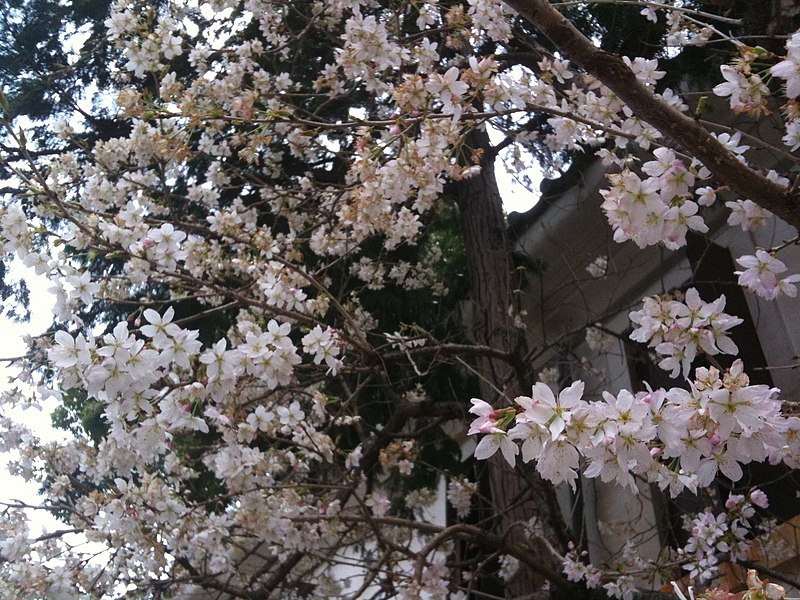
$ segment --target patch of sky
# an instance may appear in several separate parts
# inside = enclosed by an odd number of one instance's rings
[[[518,144],[511,144],[499,153],[495,161],[495,173],[506,213],[527,211],[537,203],[540,197],[539,186],[543,178],[542,171],[535,157]],[[505,138],[505,134],[489,124],[488,131],[492,144],[499,145]]]
[[[0,330],[3,340],[0,364],[0,392],[4,401],[0,407],[0,414],[16,422],[23,423],[40,439],[45,442],[63,439],[66,433],[53,429],[50,415],[56,404],[55,399],[37,400],[34,391],[37,381],[29,381],[22,377],[20,369],[14,365],[14,360],[23,357],[29,350],[28,341],[32,336],[43,334],[52,322],[52,310],[55,300],[54,295],[48,291],[50,284],[48,279],[35,273],[33,269],[13,261],[8,273],[13,280],[24,279],[30,291],[30,304],[31,318],[29,322],[15,322],[4,315],[0,317]],[[26,480],[18,474],[28,468],[17,452],[0,455],[0,502],[36,505],[42,500],[38,497],[38,485]],[[37,511],[32,516],[34,533],[60,524],[44,511]]]

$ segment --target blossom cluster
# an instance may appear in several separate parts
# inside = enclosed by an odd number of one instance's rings
[[[88,541],[105,549],[106,565],[59,535],[34,539],[23,510],[8,509],[0,540],[0,595],[63,598],[161,594],[162,587],[185,597],[198,593],[196,582],[222,595],[300,595],[301,582],[287,573],[315,573],[313,597],[343,597],[345,585],[327,572],[331,563],[353,564],[342,548],[365,548],[360,562],[400,597],[464,597],[445,544],[408,566],[422,539],[418,522],[402,525],[392,484],[424,469],[422,440],[440,427],[422,416],[439,400],[426,387],[449,332],[403,321],[375,299],[378,292],[430,294],[455,312],[441,273],[451,257],[432,230],[447,220],[445,183],[478,181],[486,153],[470,146],[470,133],[497,123],[515,148],[537,145],[555,157],[549,174],[559,172],[561,152],[590,148],[618,167],[603,204],[618,241],[680,248],[689,233],[709,230],[698,212],[724,192],[702,164],[665,146],[667,140],[598,79],[554,53],[508,69],[515,16],[498,0],[390,3],[330,0],[305,3],[218,0],[208,3],[165,2],[156,9],[137,0],[115,3],[105,26],[116,53],[116,106],[130,131],[89,144],[80,135],[61,153],[13,163],[29,191],[6,202],[0,213],[2,257],[17,256],[53,283],[57,330],[34,342],[21,379],[37,384],[39,393],[80,407],[74,439],[47,444],[2,415],[3,448],[17,450],[16,471],[44,487],[46,509],[57,511]],[[509,463],[534,460],[545,479],[575,484],[579,473],[635,488],[639,476],[675,493],[708,485],[719,471],[735,480],[749,460],[798,463],[798,418],[781,416],[775,389],[749,384],[739,362],[726,373],[699,368],[689,390],[621,391],[588,403],[581,381],[557,392],[557,372],[545,371],[531,393],[500,409],[474,398],[470,434],[483,436],[474,453],[481,460],[500,450]],[[687,375],[695,355],[737,352],[727,333],[740,320],[724,313],[724,297],[707,304],[691,289],[684,300],[650,298],[634,316],[634,339],[651,344],[666,370]],[[749,55],[725,69],[717,93],[730,98],[734,109],[757,114],[767,95]],[[765,297],[794,293],[794,281],[773,255],[739,258],[741,283]],[[798,149],[797,33],[770,72],[786,83],[786,146]],[[666,3],[670,44],[701,43],[710,36],[673,3]],[[741,199],[729,203],[731,225],[754,230],[770,216],[753,201]],[[657,60],[625,56],[624,65],[651,91],[664,77]],[[460,518],[469,514],[477,485],[451,477],[446,496]],[[738,133],[721,133],[717,139],[744,162],[747,149]],[[679,95],[665,88],[655,95],[668,106],[687,110]],[[523,121],[542,112],[548,132],[534,135]],[[593,278],[609,274],[609,259],[603,256],[587,270]],[[591,327],[587,341],[599,349],[611,347],[607,337]],[[605,590],[625,597],[631,581],[622,576]],[[517,559],[503,555],[500,575],[512,578]],[[412,509],[430,498],[415,489],[404,498]],[[648,153],[639,170],[630,165],[639,152]],[[2,397],[9,407],[20,402],[16,391]],[[665,5],[647,3],[648,19]],[[96,428],[84,435],[78,421]]]
[[[704,585],[718,576],[721,561],[738,562],[748,559],[748,552],[754,540],[766,532],[763,525],[756,517],[756,508],[765,509],[769,506],[766,494],[758,488],[753,488],[746,494],[730,494],[720,511],[716,511],[709,507],[697,514],[684,515],[684,528],[689,536],[685,544],[674,552],[671,559],[680,564],[683,570],[688,572],[689,580],[697,585]],[[643,575],[655,575],[663,566],[657,561],[644,560],[637,553],[635,544],[628,542],[617,556],[600,567],[589,563],[589,552],[580,549],[570,542],[562,560],[562,570],[570,581],[581,582],[590,590],[602,586],[609,596],[626,600],[635,597],[638,585],[637,579],[624,573],[637,573],[641,582]]]
[[[739,50],[740,55],[732,64],[721,66],[721,72],[726,81],[714,87],[714,93],[720,96],[729,98],[730,108],[736,112],[744,112],[757,116],[769,112],[768,106],[769,90],[756,65],[770,58],[763,48],[740,45]],[[769,67],[769,74],[785,81],[785,92],[788,102],[784,105],[785,125],[786,132],[782,141],[793,152],[800,148],[800,113],[797,100],[800,95],[800,32],[795,32],[786,42],[787,53],[784,59]]]
[[[567,482],[574,487],[579,474],[589,478],[599,477],[604,482],[615,482],[636,491],[636,477],[657,485],[674,496],[686,489],[694,491],[710,485],[719,472],[735,482],[743,476],[742,465],[755,461],[786,462],[790,467],[799,464],[800,454],[794,441],[800,420],[782,415],[777,389],[762,385],[751,385],[738,359],[723,375],[715,368],[698,368],[689,390],[678,388],[650,390],[634,394],[623,389],[616,396],[604,391],[602,400],[589,402],[583,399],[584,384],[579,380],[556,395],[545,383],[534,384],[531,396],[518,396],[511,407],[495,409],[481,399],[472,399],[471,413],[477,415],[468,433],[484,435],[473,452],[478,459],[487,459],[499,449],[509,464],[514,465],[519,454],[525,463],[535,460],[537,471],[546,479],[555,483]]]
[[[681,374],[685,377],[689,375],[691,366],[698,354],[703,352],[712,356],[721,353],[733,355],[738,354],[738,348],[728,335],[728,330],[741,323],[743,319],[723,313],[726,301],[724,294],[712,303],[703,302],[695,288],[688,288],[682,301],[669,295],[665,297],[645,297],[642,309],[630,313],[630,318],[635,327],[630,336],[632,340],[648,344],[658,355],[666,357],[659,362],[659,367],[669,371],[672,378]]]
[[[755,526],[751,521],[756,514],[755,507],[767,508],[768,502],[766,494],[755,487],[747,496],[731,493],[725,503],[725,511],[716,514],[708,508],[693,519],[687,519],[685,528],[689,534],[689,538],[685,546],[678,551],[679,558],[688,562],[682,567],[689,572],[690,577],[701,582],[713,579],[717,575],[720,555],[725,555],[732,563],[747,559],[753,535],[758,535],[760,528]]]
[[[707,178],[710,174],[702,167],[688,165],[676,156],[675,152],[667,148],[659,148],[654,151],[655,160],[644,163],[641,170],[647,175],[644,179],[629,169],[609,177],[612,187],[602,191],[604,200],[602,207],[614,231],[614,239],[619,242],[631,239],[640,247],[662,243],[670,249],[676,249],[686,244],[686,235],[691,231],[704,233],[709,230],[698,213],[698,203],[692,199],[695,182]]]
[[[751,290],[760,296],[769,300],[775,299],[780,293],[793,298],[798,294],[794,282],[800,281],[800,275],[796,274],[784,276],[779,276],[787,271],[786,265],[772,254],[764,250],[758,249],[754,255],[747,255],[737,258],[736,262],[745,270],[735,272],[738,277],[739,285]]]

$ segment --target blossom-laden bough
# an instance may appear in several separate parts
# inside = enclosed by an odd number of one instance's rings
[[[73,410],[74,439],[45,444],[23,426],[3,417],[4,448],[19,451],[16,470],[43,487],[43,509],[57,514],[70,528],[36,536],[28,522],[31,505],[7,503],[0,552],[0,591],[18,598],[162,597],[466,597],[484,583],[493,567],[509,579],[518,566],[533,571],[553,590],[567,591],[578,578],[627,598],[634,581],[626,574],[608,582],[595,566],[579,565],[578,554],[545,538],[553,523],[515,523],[527,542],[474,519],[480,489],[465,473],[446,423],[465,414],[464,369],[497,375],[491,386],[515,388],[495,367],[502,362],[517,380],[528,365],[515,340],[523,319],[510,295],[489,309],[476,300],[479,323],[503,317],[502,348],[492,327],[462,335],[457,271],[461,250],[453,243],[453,196],[468,215],[468,185],[493,185],[485,170],[495,149],[475,142],[491,124],[509,136],[500,146],[525,147],[543,156],[595,150],[612,169],[602,205],[617,240],[680,249],[690,234],[709,231],[702,213],[729,190],[746,196],[729,201],[731,225],[753,230],[773,213],[797,226],[796,191],[778,170],[758,171],[738,131],[712,134],[690,115],[680,95],[658,84],[664,75],[654,57],[618,57],[598,49],[545,0],[442,2],[247,2],[116,3],[105,25],[116,47],[116,107],[128,133],[88,142],[78,121],[59,128],[65,151],[55,156],[39,154],[4,106],[5,136],[16,149],[10,162],[19,193],[6,196],[0,219],[4,258],[16,257],[54,284],[56,330],[34,342],[20,378],[37,389],[4,394],[5,405],[51,395]],[[580,380],[557,393],[542,382],[498,408],[473,399],[475,456],[484,460],[499,449],[509,464],[519,455],[549,481],[575,483],[579,474],[636,488],[635,477],[653,482],[675,495],[709,486],[720,472],[735,482],[748,462],[771,461],[798,467],[800,419],[782,414],[778,389],[751,384],[739,360],[729,369],[695,368],[689,389],[622,391],[588,403]],[[632,316],[635,340],[649,344],[673,376],[689,377],[695,357],[738,353],[727,332],[741,320],[723,312],[726,298],[704,299],[691,289],[684,299],[651,297]],[[782,98],[783,155],[795,164],[800,115],[797,105],[800,33],[794,33],[781,56],[736,42],[740,57],[720,70],[724,81],[713,89],[736,111],[764,117],[772,94]],[[697,515],[682,561],[700,580],[712,575],[717,553],[742,554],[723,534],[732,531],[741,546],[759,493],[730,498],[727,516]],[[667,24],[662,34],[672,42],[700,44],[727,39],[713,24],[728,18],[675,3],[639,2],[644,19]],[[795,244],[796,238],[738,259],[740,283],[766,298],[795,295],[797,277],[775,256]],[[486,225],[497,245],[464,249],[470,266],[509,284],[512,272],[480,261],[505,247],[502,228]],[[427,510],[443,470],[452,476],[446,497],[464,523],[439,523]],[[495,490],[498,514],[513,503]],[[592,275],[602,276],[609,264],[601,260]]]

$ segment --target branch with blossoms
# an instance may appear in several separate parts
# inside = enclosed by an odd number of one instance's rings
[[[643,560],[637,555],[632,544],[626,545],[620,557],[602,568],[586,563],[587,553],[579,551],[573,544],[562,562],[564,571],[570,581],[583,582],[590,590],[602,586],[611,597],[625,598],[636,590],[635,577],[653,577],[667,566],[671,568],[680,566],[683,571],[687,571],[690,580],[702,585],[709,582],[718,576],[720,566],[725,562],[736,564],[747,562],[749,551],[754,539],[758,539],[768,531],[761,522],[754,522],[757,508],[762,510],[768,507],[767,494],[755,487],[747,495],[730,494],[724,505],[724,510],[715,512],[710,507],[697,515],[684,515],[684,528],[688,534],[687,542],[668,557],[669,564]]]
[[[473,398],[470,412],[477,415],[468,434],[485,434],[475,449],[475,458],[486,459],[499,449],[512,467],[520,450],[524,462],[536,461],[536,469],[546,479],[555,483],[567,482],[574,488],[580,464],[585,477],[617,482],[636,492],[634,474],[677,496],[685,487],[693,491],[711,484],[719,471],[736,483],[742,476],[741,464],[757,461],[783,462],[796,469],[800,455],[793,441],[798,419],[782,415],[777,389],[762,385],[750,385],[741,359],[722,374],[716,367],[696,369],[689,391],[679,388],[650,390],[636,394],[623,390],[616,396],[603,391],[603,401],[587,402],[582,399],[584,385],[579,380],[556,396],[547,384],[535,383],[532,395],[515,397],[514,406],[495,410],[485,401]],[[686,292],[685,302],[673,299],[646,298],[642,309],[629,314],[636,327],[629,337],[647,343],[665,358],[658,365],[675,377],[680,373],[686,378],[698,353],[711,357],[720,353],[734,355],[739,351],[728,335],[728,330],[743,321],[724,313],[725,296],[711,303],[704,302],[693,287]]]
[[[800,225],[800,217],[797,213],[796,192],[770,180],[756,170],[745,166],[711,134],[692,119],[656,96],[653,92],[621,58],[599,49],[552,6],[548,0],[508,0],[507,4],[517,11],[550,39],[568,59],[582,67],[610,89],[642,119],[652,125],[664,135],[698,158],[716,179],[726,182],[737,191],[758,201],[764,208],[771,211],[791,224]],[[795,34],[788,46],[789,54],[786,60],[776,65],[777,75],[787,78],[787,94],[791,99],[800,94],[800,89],[795,84],[794,66],[800,59],[795,47],[800,39],[800,34]]]
[[[477,415],[468,433],[484,435],[475,450],[476,459],[487,459],[499,449],[512,467],[521,448],[522,461],[536,460],[536,469],[545,479],[574,486],[579,472],[582,476],[625,485],[638,492],[634,476],[668,490],[674,498],[686,488],[694,492],[709,485],[719,471],[735,483],[742,477],[740,463],[748,463],[754,457],[745,454],[753,449],[752,437],[763,439],[767,431],[775,443],[769,458],[773,463],[781,458],[795,469],[799,463],[796,448],[791,456],[785,454],[791,443],[774,433],[782,430],[792,438],[800,425],[795,418],[774,417],[778,412],[777,402],[765,407],[765,402],[774,391],[761,386],[747,386],[739,365],[734,365],[721,382],[715,369],[699,371],[691,393],[684,390],[657,390],[632,396],[625,391],[616,398],[605,392],[603,402],[588,403],[582,400],[583,382],[577,382],[555,396],[548,385],[537,382],[530,397],[515,398],[516,407],[494,410],[480,399],[473,399],[471,412]],[[752,522],[756,506],[764,510],[768,505],[766,494],[755,488],[747,496],[730,494],[723,513],[714,515],[710,509],[685,521],[689,539],[671,560],[688,572],[690,578],[701,583],[715,579],[722,559],[735,563],[748,560],[751,540],[767,531],[761,524]],[[569,581],[582,582],[591,589],[603,586],[610,597],[627,598],[636,590],[638,577],[663,571],[663,564],[641,560],[633,544],[626,546],[621,556],[602,568],[585,562],[587,554],[572,546],[563,559],[563,570]],[[756,425],[756,418],[772,412],[774,421]],[[757,448],[755,460],[763,460],[768,448]],[[749,415],[735,408],[745,405],[754,411]]]
[[[492,149],[466,147],[476,130],[501,119],[525,144],[525,123],[513,124],[516,115],[548,114],[539,144],[553,153],[603,146],[598,155],[615,166],[603,203],[617,240],[680,249],[689,234],[709,231],[700,213],[729,187],[753,199],[732,201],[729,223],[749,230],[768,219],[767,208],[797,222],[789,180],[745,164],[749,150],[738,133],[709,134],[670,89],[654,93],[664,74],[654,59],[609,56],[540,0],[509,2],[550,37],[559,50],[518,71],[489,54],[511,49],[514,17],[499,1],[483,0],[469,3],[347,4],[332,2],[229,6],[210,15],[173,2],[152,10],[140,3],[116,3],[106,26],[120,53],[117,103],[129,132],[51,157],[9,125],[7,136],[22,149],[12,155],[25,195],[8,199],[0,215],[2,249],[52,279],[56,296],[56,330],[36,341],[22,378],[41,381],[38,392],[78,406],[74,419],[94,423],[96,433],[48,446],[4,417],[3,444],[22,453],[14,468],[44,487],[47,505],[102,548],[108,564],[96,568],[87,552],[75,557],[59,538],[32,538],[23,513],[3,525],[1,587],[7,595],[67,596],[163,593],[190,596],[202,588],[241,597],[278,595],[359,596],[375,588],[399,597],[464,597],[493,567],[508,582],[517,559],[565,590],[569,585],[543,563],[553,556],[513,536],[520,523],[501,533],[483,531],[484,523],[433,524],[426,511],[440,479],[447,479],[447,501],[464,522],[482,499],[443,420],[460,421],[465,357],[511,365],[492,387],[519,390],[527,367],[544,352],[463,340],[462,297],[447,291],[464,271],[447,241],[456,229],[446,186],[479,181]],[[544,479],[575,484],[580,474],[636,488],[638,477],[674,494],[708,485],[719,472],[736,480],[747,462],[767,460],[797,465],[797,418],[782,415],[776,389],[750,384],[740,361],[726,371],[697,368],[689,389],[610,392],[590,403],[579,380],[557,394],[542,382],[508,407],[473,399],[471,435],[482,435],[475,454],[481,460],[499,451],[509,463],[534,461]],[[727,333],[740,319],[725,313],[725,298],[703,300],[691,289],[684,298],[649,298],[633,316],[636,340],[650,345],[667,371],[688,377],[694,358],[738,352]],[[751,56],[724,70],[716,94],[730,98],[732,109],[756,114],[765,93]],[[762,295],[793,294],[796,276],[786,275],[771,251],[739,259],[741,281]],[[786,85],[785,145],[796,150],[796,33],[784,57],[760,56]],[[524,319],[504,302],[482,308],[521,329]],[[362,580],[350,589],[329,568],[360,565]],[[453,541],[463,542],[477,554],[463,561]],[[491,516],[513,514],[510,497]],[[626,594],[624,574],[610,593]],[[690,25],[673,20],[674,37]],[[706,515],[697,530],[712,526]]]

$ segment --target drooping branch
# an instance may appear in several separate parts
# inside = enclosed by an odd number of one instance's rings
[[[701,125],[696,120],[683,114],[660,99],[636,77],[620,56],[598,48],[547,0],[505,0],[506,4],[516,11],[548,37],[564,56],[594,76],[615,93],[640,117],[701,161],[719,182],[723,183],[772,212],[793,226],[800,228],[800,190],[796,187],[788,190],[768,179],[760,172],[743,164]]]

